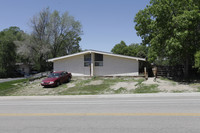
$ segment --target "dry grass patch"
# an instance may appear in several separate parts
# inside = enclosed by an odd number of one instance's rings
[[[1,93],[0,95],[11,95],[20,96],[25,95],[23,96],[40,95],[85,95],[112,94],[122,94],[143,93],[154,93],[161,92],[165,93],[170,92],[174,93],[191,92],[200,92],[200,83],[190,84],[181,84],[177,82],[166,79],[160,78],[157,79],[155,83],[152,78],[148,78],[150,79],[146,80],[143,78],[121,77],[92,77],[94,78],[88,77],[73,77],[70,83],[63,84],[57,87],[47,88],[43,88],[40,84],[42,80],[43,79],[39,79],[21,84],[16,88],[11,89],[13,91],[8,91],[9,93]],[[6,89],[5,88],[5,92],[10,89]],[[13,85],[11,86],[15,86],[17,85]]]

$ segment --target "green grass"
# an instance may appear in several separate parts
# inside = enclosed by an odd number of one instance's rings
[[[145,81],[145,79],[137,79],[139,80],[133,80],[138,83],[134,86],[141,86],[143,84],[141,83]]]
[[[105,84],[111,84],[109,85],[114,84],[118,82],[120,82],[129,81],[124,79],[125,78],[121,78],[115,77],[117,78],[105,78],[107,79],[103,78],[101,79],[103,79]]]
[[[172,90],[172,93],[183,93],[185,91],[183,90]]]
[[[200,92],[200,83],[191,83],[188,85],[194,88],[197,88],[196,92]]]
[[[160,77],[160,80],[162,80],[170,82],[170,83],[172,86],[176,86],[178,84],[174,81],[164,77]]]
[[[144,84],[145,79],[141,78],[135,78],[113,77],[91,77],[93,78],[79,79],[72,79],[70,83],[73,83],[75,86],[69,88],[68,85],[69,84],[63,84],[58,87],[52,88],[48,88],[49,90],[51,89],[51,91],[56,91],[52,94],[59,95],[90,95],[109,94],[122,94],[141,93],[156,93],[160,92],[160,91],[157,84],[153,84],[149,85],[150,84]],[[8,82],[0,83],[0,96],[6,96],[15,94],[16,92],[22,89],[23,91],[24,86],[28,85],[27,84],[23,83],[29,81],[25,79],[22,80],[12,81]],[[111,86],[114,85],[120,82],[125,82],[130,83],[135,82],[135,89],[129,90],[125,87],[122,87],[116,90],[117,89],[112,89]],[[97,85],[90,84],[90,82],[95,81],[96,81],[99,80],[104,81],[100,84],[95,84]],[[26,87],[31,87],[31,84],[39,84],[39,82],[34,83],[34,82],[30,84]],[[200,92],[200,86],[198,86],[198,92]],[[179,92],[175,90],[174,93]],[[47,95],[49,94],[44,94]]]
[[[72,87],[65,90],[61,92],[58,93],[61,95],[89,95],[106,94],[117,94],[140,93],[156,93],[161,91],[158,89],[158,85],[154,84],[150,85],[145,85],[141,82],[145,81],[145,79],[140,79],[134,80],[136,79],[130,78],[126,79],[118,77],[116,78],[106,78],[96,77],[94,78],[93,78],[85,80],[80,80],[80,82],[76,83],[75,87]],[[114,83],[123,82],[128,82],[126,81],[131,82],[137,82],[136,86],[137,86],[135,90],[132,90],[130,91],[125,88],[122,87],[116,90],[110,89],[110,86],[116,84]],[[103,80],[103,83],[99,85],[85,85],[88,83],[96,80]]]
[[[163,77],[158,78],[161,80],[170,81],[172,80],[168,80],[170,79]]]
[[[85,80],[81,80],[76,83],[75,87],[72,87],[61,92],[58,93],[61,95],[91,95],[100,94],[106,89],[104,88],[108,88],[109,87],[105,84],[95,85],[85,85],[92,81],[99,80],[101,79],[98,77],[92,77],[94,78],[90,78]],[[72,80],[71,82],[73,82]]]
[[[80,80],[80,83],[78,80],[78,84],[77,82],[76,86],[83,86],[88,83],[92,81],[92,79],[87,79],[85,80]],[[69,81],[72,82],[74,81]]]
[[[178,84],[176,82],[172,82],[171,85],[176,86]]]
[[[140,84],[134,91],[133,89],[133,93],[157,93],[161,91],[158,89],[158,85],[157,84],[153,84],[149,85]]]
[[[83,80],[77,83],[75,87],[70,88],[59,93],[61,95],[91,95],[104,94],[111,91],[110,86],[115,84],[115,83],[119,82],[128,81],[123,78],[109,78],[97,77],[93,77],[93,78],[85,80]],[[96,81],[94,80],[103,80],[103,83],[99,85],[85,85],[88,83],[92,81]],[[121,88],[122,89],[114,90],[114,91],[112,90],[113,93],[117,94],[123,91],[125,91],[125,90]]]
[[[139,82],[135,85],[136,87],[136,89],[131,92],[136,93],[157,93],[161,91],[158,89],[158,85],[156,84],[146,85],[141,82],[145,81],[145,79],[139,79],[135,81]]]
[[[146,80],[143,78],[139,79],[134,80],[134,81],[139,83],[137,84],[140,84]]]
[[[197,90],[197,92],[200,92],[200,87],[198,87]]]
[[[119,89],[115,90],[114,89],[114,94],[121,94],[128,93],[128,90],[126,88],[120,87]]]
[[[22,86],[23,83],[28,81],[28,79],[21,79],[19,80],[11,81],[0,83],[0,96],[7,96],[8,95],[17,89],[21,86]]]
[[[104,84],[100,84],[102,85],[89,85],[85,86],[73,87],[68,89],[64,91],[59,93],[61,95],[90,95],[103,94],[104,92],[108,87],[108,85]]]
[[[177,83],[174,81],[164,77],[161,77],[158,79],[162,80],[174,83]]]
[[[145,79],[139,79],[135,81],[139,82],[135,85],[136,87],[135,91],[134,89],[133,92],[134,93],[157,93],[161,91],[158,89],[158,85],[156,84],[146,85],[142,83],[143,81],[144,83]]]

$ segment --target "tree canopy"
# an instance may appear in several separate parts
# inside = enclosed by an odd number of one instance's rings
[[[200,4],[199,0],[151,0],[149,5],[147,5],[145,9],[139,11],[136,15],[134,21],[136,23],[135,28],[137,30],[137,34],[142,38],[143,44],[149,46],[148,59],[150,62],[154,62],[158,58],[168,59],[170,64],[174,64],[172,65],[179,64],[184,65],[184,72],[187,78],[188,75],[189,64],[195,65],[194,64],[195,53],[200,50]]]
[[[12,74],[14,70],[15,66],[16,54],[16,46],[14,42],[14,41],[18,40],[18,41],[22,40],[22,31],[17,27],[11,27],[9,28],[4,30],[0,32],[0,77],[5,77],[12,76]]]
[[[127,44],[123,41],[119,42],[121,43],[115,45],[111,51],[112,52],[116,54],[126,55],[129,56],[133,56],[138,57],[145,58],[147,57],[148,49],[145,45],[141,45],[136,43],[129,44],[131,45],[125,45]]]
[[[50,12],[49,8],[46,8],[36,15],[31,19],[32,33],[29,35],[24,35],[26,39],[22,42],[17,42],[18,48],[18,53],[32,60],[36,69],[40,71],[45,71],[45,70],[48,66],[47,62],[46,61],[47,59],[56,57],[71,54],[80,51],[79,41],[81,41],[81,37],[80,36],[82,33],[81,26],[80,22],[75,20],[74,17],[69,15],[68,12],[61,14],[56,10],[52,12]]]
[[[82,29],[81,23],[72,16],[71,17],[67,11],[62,14],[56,10],[51,12],[49,8],[45,8],[45,9],[39,12],[39,13],[32,17],[30,23],[32,30],[30,34],[24,32],[17,27],[11,27],[0,31],[0,77],[11,77],[17,68],[16,63],[23,63],[31,66],[31,69],[39,71],[44,71],[52,69],[52,64],[47,62],[47,59],[79,52],[81,50],[79,43],[81,41]]]

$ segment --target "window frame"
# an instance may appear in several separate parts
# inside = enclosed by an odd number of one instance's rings
[[[94,65],[94,66],[99,67],[103,67],[103,61],[104,57],[103,54],[101,54],[95,53],[94,58],[95,56]],[[96,57],[98,56],[103,56],[101,57]]]
[[[90,67],[91,64],[91,54],[84,54],[84,67]],[[90,57],[86,57],[86,56],[90,56]],[[89,60],[88,61],[88,59],[89,59]],[[87,65],[86,66],[86,64],[87,64]]]

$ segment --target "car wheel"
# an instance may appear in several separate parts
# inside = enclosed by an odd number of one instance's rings
[[[60,82],[58,82],[57,81],[56,86],[59,86],[60,84]]]
[[[71,81],[71,77],[68,77],[68,81],[66,82],[70,82]]]

